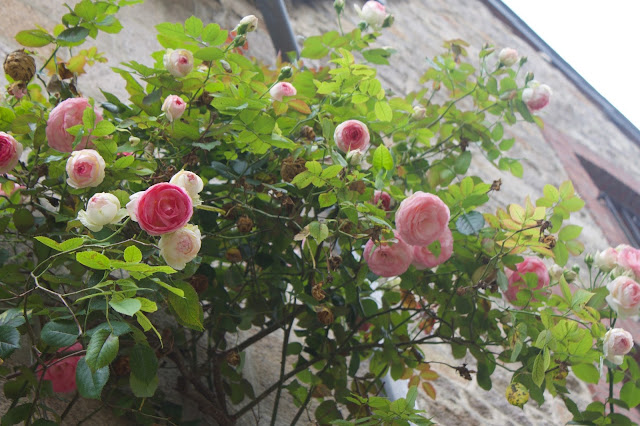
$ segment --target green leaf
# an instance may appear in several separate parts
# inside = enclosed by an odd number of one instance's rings
[[[572,240],[578,237],[582,230],[582,226],[572,225],[568,225],[561,229],[558,235],[558,239],[562,241],[567,241]]]
[[[130,360],[131,374],[136,376],[137,379],[144,383],[148,383],[157,378],[158,361],[154,350],[148,346],[143,344],[136,344],[132,349],[130,353]]]
[[[581,380],[590,383],[597,384],[600,379],[600,374],[597,368],[592,364],[575,364],[571,366],[573,373]]]
[[[82,357],[79,361],[76,367],[76,384],[80,395],[85,398],[92,399],[100,399],[100,395],[103,388],[109,378],[109,367],[107,366],[100,368],[93,372],[89,367],[86,361],[86,357]]]
[[[77,341],[79,334],[78,326],[73,322],[60,322],[50,321],[43,326],[41,333],[41,338],[42,342],[55,348],[67,347],[70,346]]]
[[[157,375],[150,381],[146,382],[141,380],[135,375],[131,373],[129,383],[132,391],[136,397],[141,398],[152,397],[154,394],[158,386],[159,380]]]
[[[126,262],[135,263],[139,263],[142,259],[142,254],[141,252],[136,246],[132,245],[133,246],[128,246],[124,251],[124,259]]]
[[[226,31],[221,31],[220,26],[216,24],[211,23],[204,27],[201,37],[203,41],[211,45],[218,45],[222,43],[226,40],[228,32]]]
[[[136,299],[127,298],[119,301],[111,300],[109,304],[114,310],[124,315],[132,316],[139,311],[142,305],[140,301]]]
[[[471,163],[472,156],[469,151],[465,151],[456,158],[454,165],[454,169],[457,174],[465,174],[467,171]]]
[[[69,28],[60,33],[57,38],[58,42],[69,43],[74,44],[82,41],[90,34],[90,30],[86,28],[78,26],[79,27],[75,27]]]
[[[28,47],[41,47],[47,45],[51,43],[55,40],[52,36],[45,32],[41,30],[24,30],[26,31],[21,31],[15,36],[15,40],[22,45]]]
[[[15,227],[21,232],[26,232],[34,225],[35,221],[33,214],[29,210],[25,208],[21,208],[14,211],[12,217]]]
[[[519,178],[523,178],[523,167],[519,161],[515,160],[511,162],[510,166],[510,170],[513,175]]]
[[[318,199],[320,207],[324,208],[332,205],[336,203],[337,202],[337,198],[334,192],[329,192],[327,193],[323,193],[319,195]]]
[[[77,252],[76,255],[76,260],[83,265],[93,269],[104,270],[110,269],[111,265],[109,258],[99,253],[93,251]]]
[[[1,421],[1,426],[9,426],[19,424],[23,424],[27,419],[32,411],[33,403],[26,403],[20,405],[14,406],[10,406],[10,409],[2,416]]]
[[[533,381],[536,385],[540,387],[545,378],[545,374],[544,361],[542,355],[538,354],[535,359],[532,373],[532,377]]]
[[[117,355],[119,348],[119,338],[113,334],[109,330],[103,329],[94,333],[86,349],[86,362],[93,372],[109,365]]]
[[[636,385],[633,381],[629,381],[623,385],[620,391],[620,398],[627,404],[630,409],[635,407],[640,404],[640,388],[636,387]]]
[[[81,247],[84,243],[84,238],[80,237],[75,237],[77,238],[72,238],[67,240],[60,243],[60,247],[63,251],[67,251],[74,250],[77,248]]]
[[[328,228],[326,224],[315,221],[309,224],[308,227],[310,235],[319,243],[323,241],[328,237],[329,233]]]
[[[372,163],[373,167],[379,170],[383,169],[388,170],[393,170],[394,162],[391,154],[387,147],[383,145],[379,145],[374,152]]]
[[[558,241],[553,249],[554,254],[556,263],[560,266],[565,266],[568,260],[569,256],[568,250],[565,245],[562,241]]]
[[[224,52],[220,49],[216,47],[206,47],[199,50],[195,52],[194,57],[200,59],[204,61],[214,61],[220,59],[224,57]]]
[[[485,225],[485,221],[483,215],[476,211],[472,211],[462,215],[457,219],[456,224],[456,228],[461,234],[466,235],[474,235],[478,233]]]
[[[0,325],[0,358],[7,359],[14,351],[20,347],[19,340],[20,342],[20,334],[16,328],[8,325]]]
[[[559,201],[560,196],[558,190],[553,186],[549,184],[546,184],[543,189],[543,193],[545,198],[551,201],[551,203],[555,203]]]
[[[165,289],[181,298],[185,296],[184,292],[182,289],[174,287],[156,279],[154,282]]]
[[[0,316],[0,325],[5,325],[13,327],[18,327],[22,325],[26,322],[23,312],[23,309],[19,308],[9,308],[3,312]],[[30,311],[27,312],[30,314]]]
[[[185,326],[198,331],[204,331],[203,322],[204,316],[202,307],[197,294],[191,285],[185,282],[179,281],[174,283],[174,285],[184,292],[184,297],[180,297],[173,293],[169,294],[168,298],[170,306],[177,316],[178,322]]]
[[[374,107],[374,111],[377,119],[384,122],[390,122],[393,117],[392,110],[388,102],[384,101],[377,101]]]
[[[109,135],[115,132],[116,128],[110,121],[106,120],[101,120],[103,121],[98,122],[94,130],[90,133],[94,136],[100,137]]]
[[[203,22],[198,18],[194,16],[190,16],[185,22],[184,29],[185,27],[185,33],[189,35],[194,37],[198,37],[202,34],[203,30]]]
[[[60,244],[53,240],[47,237],[42,236],[38,236],[33,238],[35,238],[35,239],[46,246],[58,251],[64,251],[60,246]]]

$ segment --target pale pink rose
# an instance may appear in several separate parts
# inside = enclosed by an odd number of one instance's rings
[[[387,192],[381,191],[376,190],[374,193],[373,204],[382,209],[386,211],[390,210],[391,201],[391,197],[390,196]]]
[[[453,237],[449,228],[445,228],[442,234],[437,239],[440,243],[440,253],[437,257],[430,251],[428,247],[413,246],[413,265],[420,270],[434,267],[443,263],[449,259],[453,252]]]
[[[358,11],[360,18],[373,28],[381,28],[387,16],[387,13],[384,5],[376,1],[370,0],[363,5],[362,10],[356,9]]]
[[[415,105],[413,108],[412,118],[418,120],[422,119],[422,118],[426,117],[426,114],[427,110],[421,105]]]
[[[619,276],[608,284],[609,295],[605,298],[610,307],[617,313],[619,318],[623,319],[627,317],[637,315],[640,310],[640,284],[626,276]]]
[[[519,60],[518,51],[512,48],[503,48],[499,54],[499,62],[508,67],[509,67],[515,64]]]
[[[622,364],[624,360],[624,355],[630,352],[634,345],[632,335],[626,330],[619,328],[613,328],[606,333],[603,339],[603,354],[611,363],[618,365]]]
[[[523,262],[516,265],[517,270],[514,272],[507,270],[508,280],[508,290],[504,293],[507,299],[511,302],[516,300],[518,291],[528,288],[524,280],[524,274],[529,273],[534,273],[537,275],[538,283],[536,287],[532,290],[538,290],[548,286],[550,281],[550,275],[544,263],[538,257],[525,257]]]
[[[182,228],[174,232],[162,235],[157,246],[160,248],[160,254],[165,260],[167,265],[177,270],[181,270],[185,268],[186,264],[196,257],[201,247],[201,234],[199,228],[194,225],[187,225]]]
[[[189,50],[180,49],[176,50],[168,49],[163,58],[165,68],[175,77],[184,77],[192,71],[194,64],[194,59],[192,54]]]
[[[181,97],[176,95],[170,95],[164,101],[161,109],[165,114],[168,120],[171,122],[178,119],[182,116],[186,109],[187,104],[183,101]]]
[[[297,90],[295,88],[291,83],[285,82],[278,82],[269,90],[270,94],[272,98],[278,101],[282,101],[285,96],[288,97],[294,96],[297,94]]]
[[[418,246],[427,246],[437,239],[444,231],[447,228],[450,217],[450,212],[448,207],[440,198],[435,195],[419,191],[401,202],[395,217],[397,231],[407,244]]]
[[[383,277],[390,277],[400,275],[408,269],[412,261],[412,248],[401,239],[397,232],[394,233],[396,241],[386,241],[376,245],[371,239],[366,243],[363,256],[368,265],[370,270],[376,274]]]
[[[534,80],[528,83],[528,87],[523,90],[522,95],[522,100],[528,107],[532,111],[540,110],[541,109],[548,105],[552,91],[550,87],[545,84],[541,84]]]
[[[238,24],[234,30],[237,34],[242,35],[248,32],[252,32],[256,30],[259,22],[257,17],[253,15],[248,15],[243,17]]]
[[[597,253],[594,257],[594,265],[603,271],[608,272],[612,270],[617,266],[618,262],[618,251],[614,248],[610,247],[602,251]]]
[[[40,368],[38,372],[40,378],[46,380],[51,381],[52,385],[53,391],[59,393],[68,393],[76,390],[76,368],[81,356],[70,356],[59,361],[55,360],[46,363],[47,367],[44,374]],[[59,349],[58,352],[72,353],[84,349],[80,343],[76,343],[68,348]]]
[[[87,228],[94,232],[99,232],[105,225],[117,223],[127,215],[127,211],[121,208],[120,202],[115,195],[108,193],[95,193],[89,200],[86,210],[80,210],[78,213],[78,219]]]
[[[204,186],[203,180],[196,174],[190,171],[181,170],[174,175],[171,179],[169,183],[171,183],[184,188],[192,199],[195,206],[201,204],[199,193],[203,190]]]
[[[8,173],[13,170],[18,163],[20,157],[23,151],[23,145],[10,135],[4,132],[0,132],[0,174]]]
[[[100,154],[95,150],[91,149],[85,149],[72,152],[66,164],[66,171],[68,176],[67,183],[72,187],[78,189],[80,188],[95,187],[99,185],[103,182],[105,175],[105,169],[106,165],[104,160]]]
[[[369,147],[370,137],[368,129],[366,125],[360,121],[356,120],[347,120],[336,127],[334,134],[334,139],[338,148],[343,152],[347,152],[356,150],[360,151],[364,151]]]
[[[636,278],[640,277],[640,250],[634,248],[627,245],[617,252],[617,256],[616,260],[618,265],[628,271],[630,271],[634,274]]]
[[[77,150],[93,147],[88,136],[83,137],[78,145],[74,149],[73,144],[75,137],[66,131],[66,129],[83,124],[83,114],[85,109],[91,106],[89,102],[86,98],[70,98],[63,101],[52,110],[47,121],[46,136],[50,147],[61,152],[70,152]],[[96,123],[100,122],[103,118],[99,111],[94,108]]]
[[[130,202],[126,206],[132,220],[137,221],[142,229],[151,235],[159,235],[173,232],[183,227],[190,219],[193,213],[193,204],[191,198],[185,189],[179,186],[167,182],[155,184],[142,193],[133,194],[130,198]]]

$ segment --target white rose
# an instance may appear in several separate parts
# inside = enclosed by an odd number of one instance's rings
[[[614,269],[617,265],[618,253],[616,249],[610,247],[605,250],[597,253],[594,257],[594,265],[603,271],[608,272]]]
[[[504,65],[508,67],[512,66],[519,60],[518,53],[515,49],[511,48],[505,48],[500,51],[499,56],[499,61]]]
[[[376,29],[382,27],[387,16],[385,6],[378,2],[373,0],[368,0],[364,5],[361,10],[356,6],[355,7],[357,12],[362,20],[366,22],[370,26]]]
[[[258,25],[258,18],[253,15],[249,15],[242,18],[235,29],[238,35],[242,35],[248,32],[252,32],[256,30]]]
[[[559,281],[561,276],[563,276],[564,272],[563,268],[556,264],[553,264],[549,269],[549,274],[551,278],[555,281]]]
[[[68,176],[67,183],[72,187],[78,189],[80,188],[95,187],[101,184],[104,180],[106,163],[100,154],[96,150],[90,149],[85,149],[72,152],[66,164],[66,171]]]
[[[171,179],[169,183],[171,183],[184,188],[192,199],[195,206],[201,204],[200,196],[198,194],[203,190],[204,186],[203,180],[196,174],[192,172],[184,170],[180,170],[179,172],[174,175]]]
[[[160,254],[169,266],[177,270],[181,270],[185,268],[186,264],[196,257],[201,247],[201,233],[197,226],[189,224],[174,232],[162,235],[159,241],[158,245],[160,249]]]
[[[608,360],[617,365],[622,364],[625,355],[632,349],[634,344],[632,335],[626,330],[619,328],[613,328],[606,333],[603,340],[603,353]]]
[[[421,105],[415,105],[413,108],[414,113],[413,111],[412,118],[413,118],[417,120],[424,118],[426,115],[426,108],[425,108]]]
[[[100,231],[104,225],[117,223],[127,215],[127,211],[121,208],[120,202],[115,195],[108,193],[96,193],[89,200],[86,210],[80,210],[78,214],[78,218],[83,225],[94,232]]]

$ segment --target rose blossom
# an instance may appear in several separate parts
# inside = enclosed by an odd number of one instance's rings
[[[387,15],[386,11],[385,6],[380,3],[376,1],[370,0],[363,5],[362,10],[356,9],[361,19],[369,25],[374,28],[380,28],[383,24],[385,20]]]
[[[190,219],[193,213],[193,203],[187,191],[182,187],[169,183],[164,182],[156,184],[148,188],[146,191],[137,193],[130,196],[130,201],[126,207],[132,219],[138,222],[141,228],[151,235],[159,235],[169,233],[177,230],[183,227]]]
[[[127,211],[121,208],[121,204],[115,195],[108,193],[95,193],[89,200],[86,211],[81,209],[78,213],[78,219],[87,228],[94,232],[98,232],[102,229],[104,225],[117,223],[127,215]]]
[[[272,98],[276,100],[281,102],[286,95],[288,97],[297,95],[297,91],[291,83],[285,82],[278,82],[269,91]]]
[[[440,253],[437,257],[430,251],[428,247],[413,246],[413,265],[420,270],[434,267],[443,263],[449,259],[453,252],[453,237],[449,228],[445,228],[442,234],[437,239],[440,243]]]
[[[192,199],[195,206],[201,204],[199,193],[203,190],[204,186],[203,180],[196,174],[190,171],[181,170],[171,178],[169,183],[171,183],[184,188]]]
[[[546,106],[549,102],[552,91],[548,85],[540,83],[534,80],[533,80],[528,83],[528,87],[523,90],[522,95],[522,100],[528,107],[532,111],[540,110]]]
[[[47,121],[46,134],[47,140],[50,147],[61,152],[68,152],[93,147],[88,136],[83,137],[80,143],[74,149],[73,144],[76,137],[67,132],[67,129],[77,125],[83,124],[83,114],[85,109],[92,106],[86,98],[69,98],[58,104],[51,112]],[[94,108],[95,116],[95,123],[101,122],[103,118],[98,110]]]
[[[162,235],[157,246],[160,248],[160,254],[169,266],[177,270],[183,270],[187,263],[194,259],[197,255],[201,247],[201,233],[197,226],[189,224],[174,232]]]
[[[59,360],[53,360],[47,363],[47,368],[43,375],[42,370],[39,371],[40,378],[46,380],[51,381],[52,385],[53,391],[59,393],[68,393],[76,390],[76,370],[77,364],[82,357],[80,356],[72,356]],[[71,347],[59,349],[58,352],[75,352],[83,349],[81,343],[75,343]]]
[[[103,182],[105,175],[105,162],[101,155],[96,150],[90,149],[85,149],[73,152],[67,161],[66,166],[66,171],[68,175],[67,183],[72,187],[78,189],[80,188],[95,187],[99,185]]]
[[[192,54],[189,50],[180,49],[176,50],[168,49],[163,58],[165,68],[175,77],[184,77],[192,71],[194,64],[194,59]]]
[[[380,208],[381,208],[386,211],[390,210],[391,199],[390,195],[386,192],[378,190],[374,192],[373,204]]]
[[[640,284],[626,276],[619,276],[608,284],[607,287],[609,294],[605,299],[611,308],[617,313],[619,318],[623,319],[630,316],[637,315],[640,309]]]
[[[234,31],[241,35],[248,32],[252,32],[256,30],[258,25],[258,18],[253,15],[247,15],[241,19]]]
[[[161,109],[165,114],[168,120],[171,122],[178,119],[182,116],[185,111],[187,105],[181,97],[176,95],[170,95],[164,101]]]
[[[382,242],[377,245],[370,239],[365,246],[363,256],[368,265],[370,270],[376,274],[383,277],[390,277],[400,275],[408,269],[412,261],[412,248],[401,239],[397,232],[393,232],[397,241],[393,242]]]
[[[524,274],[529,273],[535,273],[537,276],[538,282],[536,286],[533,290],[537,290],[549,285],[550,279],[549,273],[545,265],[539,258],[533,257],[526,257],[523,262],[516,265],[517,270],[514,272],[508,273],[508,290],[504,293],[507,299],[511,302],[516,300],[517,292],[528,287],[524,282]]]
[[[517,50],[510,48],[503,48],[499,54],[499,62],[508,67],[514,65],[519,59]]]
[[[633,347],[634,344],[632,335],[626,330],[619,328],[613,328],[606,333],[603,339],[603,352],[605,357],[611,362],[617,365],[623,364],[624,357]]]
[[[603,271],[608,272],[612,270],[617,266],[618,260],[618,251],[611,246],[603,251],[597,253],[594,257],[594,265]]]
[[[447,228],[450,217],[450,213],[449,209],[443,201],[435,195],[419,191],[401,202],[395,217],[397,230],[400,235],[407,244],[418,246],[427,246],[437,239],[444,231]]]
[[[427,110],[421,105],[415,105],[413,108],[412,118],[418,120],[422,119],[422,118],[426,117],[426,114]]]
[[[640,250],[634,248],[629,246],[626,246],[621,249],[617,251],[617,256],[616,260],[618,265],[628,271],[630,271],[634,274],[636,278],[640,277]]]
[[[343,152],[347,152],[357,150],[362,151],[366,150],[369,145],[370,137],[368,129],[366,125],[360,121],[356,120],[347,120],[336,127],[334,134],[334,139],[338,148]]]
[[[20,157],[23,151],[23,147],[21,143],[8,134],[0,131],[0,174],[8,173],[13,170],[18,163]]]

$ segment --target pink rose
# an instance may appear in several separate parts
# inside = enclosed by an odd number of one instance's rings
[[[190,171],[181,170],[171,178],[169,183],[171,183],[184,188],[192,199],[194,205],[200,205],[201,203],[199,193],[204,189],[204,183],[202,179],[196,174]]]
[[[400,275],[408,269],[412,261],[412,248],[401,239],[397,232],[393,232],[397,241],[386,241],[376,245],[371,239],[366,243],[363,256],[368,265],[370,270],[376,274],[383,277],[390,277]]]
[[[68,175],[67,183],[72,187],[78,189],[80,188],[95,187],[99,185],[103,182],[105,175],[105,162],[101,155],[96,150],[90,149],[85,149],[73,152],[67,161],[66,166],[66,171]]]
[[[373,204],[386,211],[390,210],[391,199],[390,195],[386,192],[382,191],[375,191],[374,193]]]
[[[640,277],[640,250],[634,248],[629,246],[626,246],[617,252],[617,264],[621,267],[628,271],[632,271],[636,278]]]
[[[516,265],[517,269],[515,272],[508,273],[508,290],[504,293],[507,299],[511,302],[516,300],[517,292],[528,287],[525,283],[523,275],[527,273],[535,273],[538,279],[538,283],[534,290],[540,289],[549,285],[550,279],[549,273],[544,263],[539,258],[533,257],[526,257],[523,262]]]
[[[145,192],[133,194],[130,198],[130,202],[126,206],[132,219],[138,222],[141,228],[151,235],[159,235],[169,233],[177,230],[183,227],[190,219],[193,213],[193,206],[192,199],[184,188],[170,183],[159,183],[149,187]]]
[[[51,112],[47,121],[46,136],[50,147],[61,152],[70,152],[81,149],[93,147],[88,136],[83,137],[80,143],[74,149],[73,144],[75,137],[65,130],[71,127],[83,124],[83,111],[91,105],[88,100],[84,98],[69,98],[57,105]],[[103,118],[99,111],[94,108],[96,123],[102,120]]]
[[[175,77],[184,77],[192,71],[194,64],[194,59],[192,54],[189,50],[180,49],[176,50],[168,49],[163,58],[165,68]]]
[[[169,95],[165,100],[161,108],[170,122],[178,119],[182,116],[185,111],[187,104],[183,101],[181,97],[176,95]]]
[[[341,151],[346,152],[357,150],[362,151],[366,150],[369,145],[370,139],[369,131],[365,124],[357,120],[347,120],[336,127],[334,134],[334,139],[338,147]]]
[[[185,225],[184,227],[174,232],[162,235],[158,244],[160,250],[160,254],[165,260],[167,265],[177,270],[181,270],[185,268],[186,264],[196,257],[201,247],[201,234],[199,228],[194,225]]]
[[[519,59],[517,50],[510,48],[505,48],[500,51],[499,56],[499,62],[508,67],[509,67],[515,64]]]
[[[618,262],[618,251],[614,248],[610,247],[602,251],[597,253],[594,257],[594,265],[606,273],[612,270],[617,266]]]
[[[451,256],[453,252],[453,239],[452,234],[449,228],[445,228],[442,234],[437,239],[440,243],[441,248],[440,253],[437,257],[430,251],[428,247],[413,246],[413,265],[418,269],[423,269],[432,268],[447,261]]]
[[[289,97],[297,95],[297,91],[293,85],[287,82],[278,82],[269,91],[272,98],[278,101],[282,101],[285,96]]]
[[[380,28],[383,24],[386,18],[387,14],[385,6],[380,3],[376,1],[370,0],[365,3],[361,11],[359,11],[360,18],[372,27],[376,28]]]
[[[532,111],[540,110],[548,104],[552,93],[551,88],[545,84],[541,84],[534,80],[528,83],[528,87],[523,90],[522,95],[522,100],[528,107]]]
[[[0,174],[8,173],[13,170],[18,163],[20,157],[23,151],[23,147],[21,143],[8,134],[0,131]]]
[[[624,357],[634,346],[632,335],[626,330],[619,328],[613,328],[606,333],[603,339],[603,353],[608,360],[614,364],[619,365],[623,363]]]
[[[617,313],[619,318],[623,319],[627,317],[637,315],[640,309],[640,284],[626,276],[619,276],[608,284],[609,295],[605,298],[610,307]]]
[[[450,212],[448,207],[440,198],[435,195],[419,191],[402,201],[396,213],[395,219],[397,230],[400,235],[408,244],[418,246],[427,246],[437,239],[443,233],[445,228],[447,228],[450,217]]]
[[[82,357],[80,356],[71,356],[60,360],[53,360],[47,363],[47,367],[45,372],[39,371],[40,378],[51,381],[52,385],[53,391],[59,393],[68,393],[76,390],[76,370],[77,364]],[[56,352],[70,353],[84,349],[80,343],[76,343],[67,348],[62,348]]]

